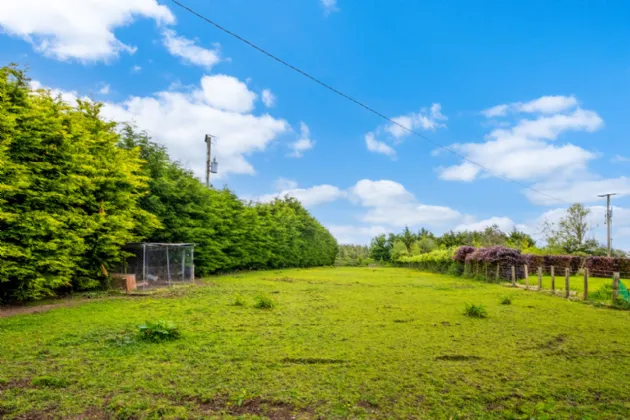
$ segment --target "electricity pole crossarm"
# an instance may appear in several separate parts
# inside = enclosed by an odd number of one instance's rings
[[[611,200],[611,196],[618,195],[615,193],[611,193],[607,194],[602,194],[597,197],[606,197],[607,199],[606,221],[607,229],[607,253],[608,257],[611,257],[612,245],[612,215]]]

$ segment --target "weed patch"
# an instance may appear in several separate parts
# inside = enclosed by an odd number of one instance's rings
[[[500,304],[505,305],[511,305],[513,300],[512,296],[502,296],[500,299]]]
[[[276,304],[274,300],[271,297],[263,295],[255,296],[255,300],[254,307],[260,309],[272,309],[274,308]]]
[[[241,306],[246,306],[246,302],[245,298],[241,295],[239,294],[235,294],[234,297],[233,306],[238,306],[243,307]]]
[[[60,388],[64,388],[68,386],[69,382],[65,379],[59,378],[52,376],[41,376],[32,379],[32,385],[38,387]]]
[[[482,304],[465,304],[464,315],[475,318],[486,318],[488,315],[487,311],[484,305]]]
[[[179,329],[176,325],[169,321],[159,320],[160,321],[148,322],[138,327],[139,331],[138,335],[140,339],[152,342],[159,342],[177,339],[181,336]]]

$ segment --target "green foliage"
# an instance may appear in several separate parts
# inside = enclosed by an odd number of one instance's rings
[[[107,285],[108,273],[124,256],[120,246],[139,238],[135,233],[136,224],[155,228],[160,225],[156,218],[138,206],[138,201],[147,191],[147,180],[142,173],[142,162],[137,151],[117,148],[118,136],[114,124],[104,122],[99,116],[101,105],[80,101],[74,108],[44,90],[31,94],[25,74],[14,67],[0,68],[0,300],[22,300],[37,299],[54,294],[57,289],[84,289]]]
[[[465,304],[464,315],[475,318],[486,318],[488,315],[487,311],[484,305],[482,304]]]
[[[151,322],[148,321],[144,324],[138,327],[139,331],[138,335],[140,339],[152,342],[159,342],[177,339],[181,336],[179,329],[176,325],[171,322],[162,320]]]
[[[391,252],[391,260],[393,261],[397,261],[401,259],[403,257],[407,257],[409,254],[408,250],[405,244],[402,240],[398,239],[393,243],[393,246]]]
[[[369,257],[369,249],[367,246],[359,245],[340,245],[338,248],[338,253],[335,262],[335,266],[366,266],[373,263],[375,261]]]
[[[505,305],[511,305],[512,303],[512,296],[505,295],[500,298],[500,304]]]
[[[389,243],[387,239],[386,235],[382,234],[377,236],[372,239],[369,249],[370,257],[376,261],[383,262],[390,261],[390,255],[391,249],[393,244]]]
[[[255,297],[255,302],[254,307],[260,309],[272,309],[274,308],[276,303],[275,302],[271,297],[264,295],[259,295]]]
[[[127,242],[196,242],[195,259],[196,274],[203,275],[232,270],[333,265],[337,252],[337,243],[333,236],[294,198],[279,199],[269,203],[245,203],[227,188],[220,190],[208,189],[190,172],[171,160],[163,147],[152,142],[146,133],[138,132],[130,125],[124,125],[120,131],[115,122],[107,122],[100,116],[101,104],[79,101],[73,107],[47,91],[31,92],[25,74],[15,67],[0,68],[0,301],[40,299],[61,292],[108,287],[110,273],[118,267],[126,254],[122,249]]]

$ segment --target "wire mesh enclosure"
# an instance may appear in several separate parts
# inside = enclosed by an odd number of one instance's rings
[[[141,289],[194,282],[194,244],[186,243],[132,243],[126,245],[125,250],[133,255],[126,258],[121,267],[121,272],[127,274],[135,274],[137,287]]]

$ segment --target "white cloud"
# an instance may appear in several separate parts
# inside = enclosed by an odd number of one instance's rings
[[[245,156],[262,151],[279,135],[289,131],[290,127],[286,121],[266,115],[258,116],[251,114],[255,94],[248,91],[243,83],[232,77],[221,75],[202,77],[201,86],[184,91],[170,90],[157,93],[151,96],[131,97],[121,103],[105,103],[102,112],[105,117],[119,122],[132,121],[143,129],[147,130],[156,141],[166,146],[171,156],[193,170],[198,177],[203,177],[205,165],[205,150],[204,135],[208,133],[216,136],[218,140],[213,152],[220,164],[219,178],[231,173],[240,174],[254,174],[254,169]]]
[[[320,0],[321,5],[324,9],[326,15],[335,12],[339,10],[337,3],[337,0]]]
[[[327,228],[340,244],[368,245],[372,239],[376,236],[390,232],[390,229],[378,225],[371,226],[339,225],[326,225]]]
[[[293,197],[300,201],[305,207],[311,207],[335,201],[344,197],[345,197],[346,193],[337,187],[330,185],[319,185],[308,188],[297,188],[289,189],[261,196],[255,199],[255,201],[268,202],[278,198],[289,196]]]
[[[234,77],[221,74],[202,77],[201,82],[202,90],[195,92],[200,100],[215,108],[223,110],[244,113],[252,111],[257,97],[256,93],[249,90],[246,84]]]
[[[394,149],[385,143],[379,141],[375,139],[375,134],[371,132],[366,134],[365,138],[366,144],[368,150],[373,152],[383,154],[394,157],[397,155]]]
[[[136,48],[117,39],[114,33],[116,28],[128,25],[138,18],[148,18],[160,23],[174,23],[175,19],[168,7],[161,5],[155,0],[112,0],[108,1],[96,0],[22,0],[18,1],[4,1],[0,10],[0,25],[7,34],[18,37],[32,44],[37,51],[47,56],[60,60],[77,60],[83,62],[107,61],[116,58],[121,52],[134,53]]]
[[[110,87],[112,87],[108,84],[104,84],[99,90],[99,94],[106,95],[110,93]]]
[[[284,178],[278,178],[275,182],[274,186],[275,186],[276,190],[279,191],[295,189],[297,188],[298,184],[296,181],[290,179]]]
[[[261,98],[265,106],[268,108],[275,106],[277,98],[276,97],[271,91],[270,89],[264,89],[261,94]]]
[[[179,35],[173,30],[166,28],[163,32],[163,42],[169,53],[175,56],[183,58],[185,62],[195,65],[203,67],[208,70],[221,61],[219,48],[217,44],[214,49],[207,49],[196,45],[195,41]]]
[[[611,160],[612,163],[628,163],[630,162],[630,158],[619,155],[615,155]]]
[[[409,130],[418,130],[418,129],[435,131],[436,129],[445,127],[446,125],[440,122],[448,119],[441,112],[441,105],[436,103],[429,108],[430,109],[424,108],[418,113],[412,113],[392,118],[397,124],[391,124],[385,127],[384,130],[393,136],[397,140],[398,140],[411,134]]]
[[[142,71],[142,67],[138,65],[134,65],[131,69],[131,72],[134,73],[140,73]]]
[[[491,217],[491,218],[479,221],[476,221],[468,223],[463,223],[456,226],[453,230],[458,231],[484,231],[487,227],[491,227],[496,224],[502,232],[509,232],[515,227],[522,231],[528,229],[523,225],[518,225],[508,217]]]
[[[414,196],[399,183],[388,180],[373,181],[365,179],[360,181],[350,189],[351,199],[369,209],[360,218],[363,222],[396,227],[426,225],[434,226],[452,222],[462,217],[460,213],[448,207],[428,205],[417,202]]]
[[[571,131],[594,132],[603,126],[603,121],[599,115],[593,111],[578,108],[566,114],[542,115],[532,119],[523,119],[517,122],[510,128],[493,129],[486,137],[486,141],[482,143],[455,144],[450,147],[468,159],[481,165],[502,176],[517,180],[541,180],[553,174],[571,174],[585,170],[589,161],[596,158],[596,154],[569,143],[562,145],[550,144],[562,134]],[[439,177],[444,180],[455,181],[472,181],[483,173],[480,168],[468,162],[438,169]],[[530,108],[549,110],[553,109],[552,104],[539,100],[525,104]]]
[[[509,112],[514,113],[533,113],[552,114],[565,111],[578,105],[577,99],[573,96],[544,96],[528,102],[517,102],[509,104],[503,104],[494,106],[480,112],[484,115],[489,118],[506,116]]]
[[[619,197],[630,195],[630,178],[624,176],[616,178],[599,178],[588,174],[587,176],[578,178],[572,177],[562,177],[535,184],[531,187],[548,195],[539,194],[528,189],[525,193],[529,200],[536,204],[543,205],[559,205],[558,200],[555,200],[549,196],[558,198],[570,203],[586,203],[600,201],[599,195],[609,193],[617,193]]]
[[[290,157],[299,158],[303,157],[304,152],[313,148],[315,143],[310,139],[310,129],[304,122],[300,122],[300,135],[298,139],[294,142],[289,145],[292,150],[291,154],[289,154]]]

